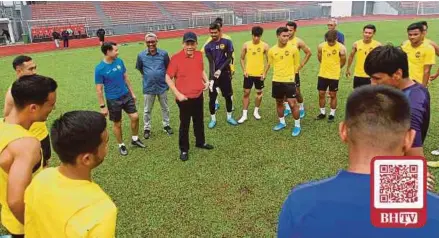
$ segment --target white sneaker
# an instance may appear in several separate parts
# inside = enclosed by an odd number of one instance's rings
[[[432,155],[439,156],[439,149],[435,150],[434,149],[431,153]]]
[[[255,119],[260,120],[261,118],[261,117],[258,112],[254,112],[254,114],[253,114],[255,118]]]
[[[239,125],[240,124],[244,123],[247,119],[247,117],[243,116],[238,120]]]

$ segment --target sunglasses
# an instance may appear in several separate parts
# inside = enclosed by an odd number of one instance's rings
[[[157,42],[158,41],[146,41],[147,44],[153,44]]]

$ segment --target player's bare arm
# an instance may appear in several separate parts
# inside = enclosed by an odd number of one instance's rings
[[[343,45],[341,45],[340,48],[340,53],[339,51],[340,59],[340,68],[343,68],[346,63],[346,47]]]
[[[318,54],[317,55],[319,63],[321,63],[322,59],[322,49],[323,47],[321,43],[318,47]]]
[[[247,46],[245,42],[242,47],[241,54],[240,63],[242,70],[243,73],[244,71],[244,76],[247,77],[248,77],[248,74],[245,69],[245,59],[247,50]]]
[[[432,66],[433,65],[424,65],[424,70],[423,81],[423,85],[426,86],[427,86],[430,79],[430,74]]]
[[[5,98],[4,109],[3,116],[6,117],[8,116],[12,109],[14,105],[14,101],[11,92],[11,88],[9,88],[6,94]]]
[[[102,84],[97,84],[96,87],[96,92],[98,99],[99,105],[105,105],[104,95],[103,92],[104,85]],[[100,109],[102,114],[105,116],[109,115],[108,114],[108,108],[105,106],[105,107]]]
[[[136,101],[136,97],[134,93],[134,89],[133,91],[132,86],[130,80],[128,79],[128,75],[125,71],[124,76],[124,80],[127,85],[128,88],[134,100],[135,101]]]
[[[9,169],[8,178],[7,197],[7,201],[9,208],[18,221],[24,224],[24,209],[25,211],[24,196],[25,190],[30,183],[32,178],[32,170],[35,165],[41,161],[41,149],[40,142],[34,136],[17,140],[9,144],[6,149],[8,153],[13,157],[13,161]]]
[[[268,57],[269,45],[266,43],[264,43],[264,64],[265,66],[268,65],[268,59],[269,55]],[[261,78],[261,80],[265,80],[266,76],[266,73],[264,69],[264,72]]]
[[[435,48],[435,52],[436,56],[439,56],[439,45],[433,41],[431,39],[430,41],[430,45],[433,46],[434,50]]]
[[[357,49],[357,45],[355,42],[352,47],[352,49],[348,59],[348,62],[346,72],[346,77],[350,77],[351,76],[351,72],[350,69],[354,59]]]
[[[312,55],[312,53],[310,49],[302,39],[298,38],[297,37],[298,45],[299,50],[302,50],[305,54],[305,56],[303,60],[300,65],[299,64],[298,71],[299,71],[306,65]]]

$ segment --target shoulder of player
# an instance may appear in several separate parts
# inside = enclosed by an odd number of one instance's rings
[[[41,145],[37,138],[29,134],[28,136],[17,139],[9,143],[6,149],[15,157],[19,157],[22,155],[28,155],[34,153],[40,153]]]
[[[318,47],[320,49],[322,49],[326,44],[326,42],[323,42],[319,44]]]
[[[168,55],[168,52],[165,50],[158,48],[157,47],[157,52],[160,54],[164,55]]]

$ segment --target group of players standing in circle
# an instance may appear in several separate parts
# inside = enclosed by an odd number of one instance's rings
[[[18,56],[12,63],[18,77],[6,94],[4,112],[4,119],[0,121],[0,202],[2,206],[2,223],[14,237],[23,237],[24,234],[37,237],[54,237],[60,234],[86,234],[98,237],[113,237],[116,224],[117,208],[108,196],[91,179],[91,171],[101,164],[107,152],[108,136],[105,116],[109,114],[122,156],[128,154],[122,139],[121,122],[122,111],[128,112],[131,121],[132,145],[145,148],[138,135],[139,119],[135,105],[136,99],[126,73],[125,64],[118,57],[117,44],[106,42],[100,47],[106,58],[95,68],[95,80],[101,113],[88,111],[75,111],[66,113],[55,121],[50,131],[51,141],[45,122],[56,103],[57,84],[53,79],[36,74],[36,65],[29,56]],[[165,82],[174,93],[180,110],[180,160],[188,160],[188,130],[190,119],[194,121],[196,147],[209,150],[214,148],[205,142],[203,123],[203,90],[209,89],[209,106],[211,117],[208,127],[214,128],[217,122],[215,114],[218,107],[217,95],[221,92],[226,102],[227,122],[232,125],[242,124],[248,119],[249,97],[254,84],[256,90],[255,108],[253,114],[256,120],[262,119],[259,113],[266,76],[272,67],[272,96],[276,101],[276,107],[279,123],[272,129],[276,131],[286,128],[285,116],[292,114],[294,121],[292,136],[298,136],[301,132],[300,120],[305,116],[304,100],[300,88],[301,82],[300,73],[312,55],[306,43],[296,36],[297,24],[291,21],[276,30],[277,44],[270,48],[261,38],[264,30],[258,26],[252,27],[252,40],[243,44],[240,61],[244,76],[243,113],[237,122],[233,117],[232,83],[234,52],[232,41],[221,30],[221,20],[209,25],[210,37],[202,49],[209,62],[209,74],[204,73],[201,51],[196,51],[197,35],[188,31],[183,37],[183,50],[171,57],[161,50],[145,53],[147,57],[158,55],[165,63]],[[353,84],[354,88],[369,84],[386,84],[402,90],[409,99],[411,110],[411,127],[416,133],[412,147],[408,149],[406,155],[424,155],[422,146],[428,132],[430,113],[430,97],[426,86],[439,75],[439,71],[430,76],[431,67],[435,64],[435,52],[438,56],[439,48],[433,41],[426,39],[427,22],[412,23],[407,29],[409,40],[400,47],[384,46],[372,39],[377,29],[372,25],[366,25],[363,29],[363,39],[355,42],[348,59],[343,34],[335,30],[336,21],[332,20],[328,23],[329,30],[325,35],[325,42],[319,44],[317,57],[320,63],[317,86],[319,93],[319,120],[326,118],[326,95],[329,90],[330,104],[329,123],[334,121],[337,104],[338,81],[347,59],[346,76],[351,77],[350,69],[355,59],[356,63]],[[51,142],[62,163],[58,168],[45,168],[50,157],[50,146],[47,141]],[[148,33],[145,40],[148,46],[157,45],[157,36]],[[164,129],[168,134],[172,134],[168,119],[163,121]],[[149,127],[145,127],[144,138],[150,138]],[[300,49],[306,54],[304,59],[300,60]],[[141,71],[144,66],[138,62],[136,68]],[[166,105],[166,98],[160,98],[162,106]],[[429,166],[437,166],[438,162],[430,162]],[[69,204],[69,209],[61,209],[65,204]]]

